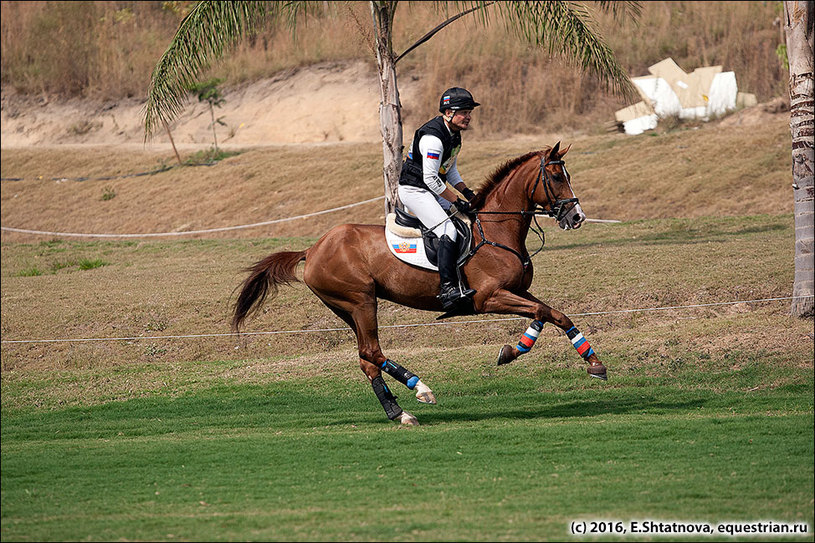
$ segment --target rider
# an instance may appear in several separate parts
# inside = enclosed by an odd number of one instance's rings
[[[446,311],[451,309],[466,298],[471,298],[476,292],[471,289],[463,289],[458,280],[456,267],[456,244],[457,232],[447,213],[452,204],[464,214],[472,211],[469,201],[473,198],[474,194],[463,181],[457,169],[457,156],[461,147],[461,131],[468,129],[473,109],[481,104],[474,101],[472,94],[463,88],[454,87],[445,91],[440,100],[439,110],[442,115],[432,119],[420,127],[415,133],[411,150],[403,165],[398,188],[399,197],[404,206],[420,220],[423,225],[434,232],[439,239],[437,255],[440,278],[440,293],[437,297]],[[448,183],[467,199],[460,198],[448,187]]]

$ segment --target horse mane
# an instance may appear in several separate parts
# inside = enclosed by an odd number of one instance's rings
[[[496,169],[479,188],[471,203],[476,210],[481,207],[490,193],[501,183],[511,171],[534,156],[539,156],[543,153],[548,152],[551,148],[548,147],[542,150],[534,151],[507,161]]]

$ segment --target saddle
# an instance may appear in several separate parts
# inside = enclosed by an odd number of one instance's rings
[[[438,271],[438,238],[432,231],[427,229],[416,217],[396,207],[395,212],[388,215],[386,229],[386,237],[389,248],[394,255],[404,262],[424,268]],[[465,216],[457,212],[450,216],[457,233],[457,267],[462,266],[469,257],[472,240],[471,221]]]

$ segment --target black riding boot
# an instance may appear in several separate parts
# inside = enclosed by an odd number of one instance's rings
[[[453,308],[461,299],[472,297],[476,291],[472,289],[462,289],[459,284],[456,266],[456,251],[455,242],[451,240],[448,236],[442,235],[439,239],[437,255],[440,278],[440,292],[437,297],[440,301],[444,310],[447,311]]]

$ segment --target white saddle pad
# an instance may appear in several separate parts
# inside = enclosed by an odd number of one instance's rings
[[[389,249],[393,255],[403,262],[429,270],[438,271],[437,266],[431,264],[426,255],[424,244],[418,230],[406,228],[395,224],[393,219],[394,215],[389,214],[385,231],[387,244]],[[391,228],[398,231],[398,234],[392,231]]]
[[[387,244],[389,249],[393,255],[403,262],[429,270],[438,271],[438,267],[430,262],[427,257],[421,232],[417,229],[406,227],[396,224],[394,212],[387,215],[385,231]],[[471,223],[470,219],[467,216],[457,215],[469,229]]]

